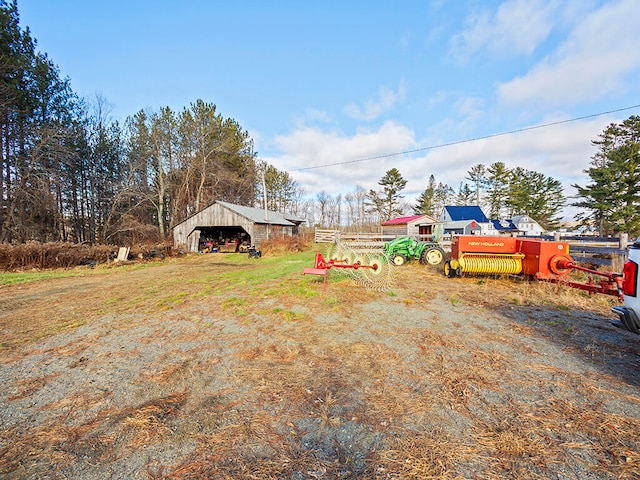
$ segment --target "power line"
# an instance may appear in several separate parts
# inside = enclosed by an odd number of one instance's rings
[[[527,131],[559,125],[587,119],[628,110],[639,108],[640,104],[617,109],[583,116],[559,121],[526,127],[518,129],[455,141],[416,149],[381,155],[333,163],[306,167],[289,170],[288,172],[295,172],[356,163],[367,161],[404,155],[447,147],[496,137],[510,135]]]

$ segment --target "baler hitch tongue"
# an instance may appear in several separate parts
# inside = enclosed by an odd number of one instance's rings
[[[559,269],[567,271],[576,270],[585,272],[589,274],[587,283],[581,283],[569,281],[566,282],[569,286],[580,289],[587,290],[590,294],[597,293],[607,294],[617,296],[620,301],[623,301],[624,297],[622,286],[623,281],[623,277],[620,273],[606,272],[602,272],[578,265],[568,258],[558,256],[561,258],[552,258],[551,269],[554,270],[554,266]],[[604,277],[600,284],[596,285],[593,279],[593,275]]]

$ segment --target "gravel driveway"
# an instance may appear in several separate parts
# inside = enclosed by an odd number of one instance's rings
[[[564,287],[509,279],[446,279],[441,273],[416,264],[399,267],[392,291],[371,292],[330,271],[326,287],[317,278],[300,275],[311,255],[287,256],[286,261],[264,258],[256,262],[230,253],[178,259],[141,269],[111,268],[71,277],[0,287],[0,478],[162,479],[183,478],[334,479],[338,478],[541,479],[640,479],[640,337],[612,326],[611,298],[589,296]]]

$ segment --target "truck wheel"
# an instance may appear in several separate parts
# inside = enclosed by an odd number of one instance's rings
[[[404,265],[407,261],[407,257],[405,255],[401,254],[395,254],[391,259],[391,263],[395,266],[400,266]]]
[[[640,334],[640,321],[634,311],[627,311],[624,316],[623,322],[628,330],[636,334]]]
[[[423,251],[420,258],[420,262],[423,264],[428,264],[434,266],[440,265],[443,261],[445,255],[443,250],[439,246],[435,246],[427,249]]]

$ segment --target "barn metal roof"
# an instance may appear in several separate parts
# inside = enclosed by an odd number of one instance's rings
[[[220,201],[217,201],[216,203],[246,218],[255,223],[262,223],[276,225],[291,226],[295,226],[295,222],[300,222],[305,220],[291,215],[286,215],[281,213],[268,210],[265,219],[265,210],[261,208],[250,207],[238,205]]]
[[[479,206],[445,206],[444,208],[448,213],[452,221],[475,220],[481,223],[485,223],[489,222],[489,221]]]

